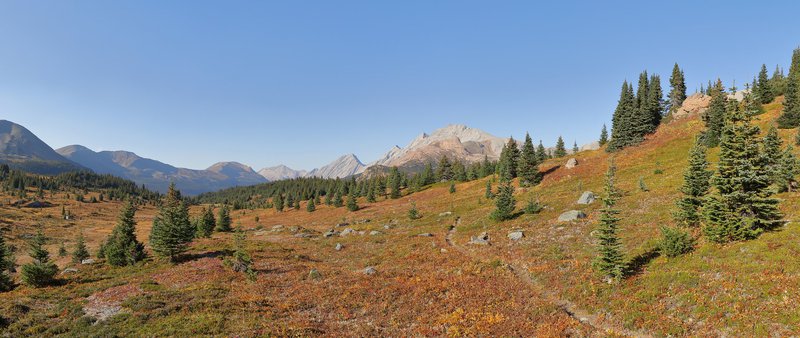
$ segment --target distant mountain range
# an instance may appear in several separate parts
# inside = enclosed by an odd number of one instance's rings
[[[44,174],[56,174],[67,171],[88,170],[104,174],[110,174],[131,180],[152,189],[163,192],[172,181],[185,193],[191,195],[233,187],[304,177],[343,178],[365,173],[369,175],[380,174],[395,166],[406,172],[416,172],[422,170],[427,162],[438,161],[442,156],[468,163],[482,161],[485,157],[491,160],[497,160],[504,145],[508,139],[494,136],[481,130],[463,125],[451,125],[435,130],[430,134],[422,133],[405,147],[394,146],[376,161],[364,165],[355,154],[346,154],[319,168],[309,171],[292,169],[284,165],[264,168],[256,172],[250,167],[237,162],[219,162],[203,170],[180,168],[155,160],[141,157],[130,151],[95,151],[80,145],[72,145],[54,150],[25,128],[10,121],[0,120],[0,162],[35,173]],[[598,148],[596,143],[583,146],[582,150]]]

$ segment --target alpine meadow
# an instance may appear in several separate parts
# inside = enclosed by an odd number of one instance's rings
[[[797,3],[551,3],[310,1],[301,3],[221,1],[154,3],[39,1],[0,2],[0,337],[797,337],[800,331],[800,30]],[[736,26],[736,34],[717,29]]]

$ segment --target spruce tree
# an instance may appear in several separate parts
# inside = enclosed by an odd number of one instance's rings
[[[517,177],[517,168],[520,155],[520,152],[516,142],[512,136],[501,151],[500,158],[498,164],[497,170],[501,180],[510,180]]]
[[[344,187],[342,186],[337,191],[334,196],[333,201],[333,206],[337,208],[342,207],[344,204],[343,193]]]
[[[495,196],[492,190],[492,188],[491,181],[486,180],[488,181],[486,183],[485,194],[485,198],[490,199],[494,198]]]
[[[580,150],[578,146],[576,141],[574,141],[572,149],[572,152],[573,154],[579,152]]]
[[[719,160],[716,172],[711,181],[716,190],[707,197],[704,206],[705,227],[703,229],[705,235],[712,241],[721,242],[750,239],[754,238],[764,231],[780,224],[781,215],[777,208],[778,200],[772,197],[770,173],[765,161],[762,148],[763,142],[758,138],[759,128],[750,124],[750,117],[738,109],[728,113],[721,136]]]
[[[371,187],[367,190],[366,199],[368,203],[375,203],[376,201],[375,191],[374,187],[370,186]]]
[[[791,64],[788,76],[786,79],[785,97],[783,105],[783,113],[777,120],[779,128],[786,129],[796,128],[800,126],[800,48],[796,48],[793,52]]]
[[[421,185],[426,186],[424,185],[429,185],[435,183],[436,179],[436,175],[430,162],[426,163],[426,164],[421,177]]]
[[[541,179],[538,167],[539,165],[539,161],[537,157],[536,150],[533,145],[531,137],[526,133],[525,139],[519,159],[517,172],[522,185],[534,185],[539,183]]]
[[[455,183],[451,182],[449,189],[449,193],[452,194],[456,192],[456,190]]]
[[[440,159],[437,169],[436,173],[436,177],[437,181],[445,181],[453,179],[453,168],[451,163],[445,154]]]
[[[709,181],[713,172],[708,170],[708,162],[706,158],[706,147],[698,140],[689,153],[689,165],[684,174],[684,181],[680,190],[683,195],[676,203],[677,209],[674,216],[677,223],[684,226],[695,226],[699,225],[701,218],[700,208],[710,187]]]
[[[567,153],[563,139],[561,136],[559,136],[556,143],[554,153],[554,157],[559,158],[563,157],[567,155]]]
[[[397,167],[392,167],[390,171],[390,198],[396,199],[401,197],[401,176]]]
[[[794,142],[796,146],[800,146],[800,128],[797,128],[796,132],[795,133],[795,138]]]
[[[755,95],[756,101],[762,104],[767,104],[771,102],[774,98],[770,82],[768,76],[766,65],[762,63],[762,66],[758,76],[756,84],[752,89],[752,91]]]
[[[33,287],[41,287],[50,285],[54,282],[54,278],[57,272],[58,268],[55,264],[50,261],[49,252],[43,247],[47,240],[40,229],[29,243],[30,250],[29,253],[33,261],[22,266],[21,271],[21,279],[24,284]]]
[[[309,199],[306,209],[307,212],[314,212],[316,209],[316,207],[314,199],[312,198],[313,199]],[[372,192],[372,190],[369,191]]]
[[[231,226],[232,221],[231,220],[229,207],[227,205],[223,205],[219,210],[215,228],[215,231],[220,232],[230,232],[233,230]]]
[[[137,262],[143,260],[145,256],[144,245],[137,240],[135,232],[136,223],[134,217],[135,217],[136,207],[132,202],[128,202],[125,206],[120,214],[116,225],[112,232],[103,245],[103,255],[107,263],[113,266],[118,266],[133,265]]]
[[[615,209],[615,205],[619,197],[619,193],[616,188],[615,183],[616,168],[612,158],[606,176],[604,191],[603,195],[601,196],[602,204],[600,219],[596,230],[599,241],[597,251],[597,256],[593,263],[593,267],[607,278],[614,280],[619,280],[624,276],[625,272],[624,254],[620,238],[618,234],[619,210]]]
[[[776,97],[785,94],[786,87],[786,83],[782,68],[777,64],[772,76],[769,81],[772,94]]]
[[[633,87],[625,81],[622,86],[619,101],[612,117],[611,140],[610,138],[609,145],[606,149],[609,152],[617,151],[629,146],[637,144],[642,140],[637,131],[637,115],[636,98],[633,93]]]
[[[685,82],[684,73],[679,67],[677,63],[675,63],[670,80],[670,84],[669,103],[671,111],[674,111],[681,106],[686,98],[686,86]]]
[[[180,191],[176,189],[173,182],[169,187],[166,195],[154,219],[149,239],[151,249],[158,255],[164,257],[168,258],[170,262],[175,262],[179,255],[186,251],[194,236],[194,229],[189,219],[189,214],[187,205],[182,199]]]
[[[508,220],[514,217],[514,213],[516,201],[513,197],[514,188],[509,181],[507,181],[500,184],[498,188],[498,193],[495,200],[495,210],[491,213],[490,218],[497,221],[503,221]]]
[[[718,79],[715,85],[710,90],[711,101],[710,102],[709,107],[702,116],[704,123],[705,121],[706,129],[703,135],[707,147],[713,148],[719,145],[721,133],[725,122],[726,111],[728,103],[724,88],[720,79]]]
[[[282,212],[284,208],[284,201],[282,195],[279,191],[273,199],[273,204],[277,212]]]
[[[85,238],[81,232],[77,237],[75,247],[72,253],[72,262],[75,264],[81,264],[82,261],[88,259],[90,255],[87,248],[85,244]]]
[[[536,154],[537,162],[541,164],[542,163],[548,158],[546,149],[543,145],[541,139],[537,147]]]
[[[356,195],[353,191],[348,196],[347,205],[347,209],[352,212],[358,210],[359,208],[357,201]]]
[[[203,212],[197,225],[197,237],[206,238],[210,237],[215,228],[217,223],[215,217],[213,210],[213,206],[209,206],[205,208],[204,207]]]
[[[598,142],[601,147],[607,143],[608,141],[608,133],[606,125],[604,124],[602,128]]]
[[[647,105],[643,108],[647,111],[648,118],[647,123],[646,133],[654,133],[660,124],[663,116],[664,110],[663,93],[660,81],[660,75],[652,75],[649,82],[647,101]]]
[[[11,259],[12,255],[9,248],[6,244],[2,234],[0,234],[0,292],[4,292],[9,291],[13,288],[13,281],[9,274],[9,273],[13,268],[13,260]]]
[[[780,162],[778,166],[777,171],[774,175],[773,179],[779,193],[780,192],[793,191],[797,184],[796,178],[800,173],[800,164],[793,152],[793,148],[790,144],[783,152],[780,158]]]

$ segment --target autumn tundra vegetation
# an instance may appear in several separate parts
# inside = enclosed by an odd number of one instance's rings
[[[173,184],[162,194],[117,177],[80,171],[51,175],[34,174],[9,164],[0,166],[1,203],[0,212],[0,328],[5,336],[264,336],[486,336],[793,336],[799,334],[800,267],[797,263],[800,229],[794,221],[800,203],[796,178],[800,172],[795,146],[800,144],[800,49],[793,51],[788,75],[779,66],[770,77],[764,64],[744,89],[728,88],[716,78],[688,96],[682,68],[675,63],[665,95],[659,75],[641,72],[637,84],[623,82],[610,128],[599,128],[598,149],[567,149],[561,136],[550,150],[527,134],[521,142],[509,137],[497,159],[469,162],[444,156],[415,170],[392,167],[376,173],[339,178],[301,177],[186,196]],[[691,99],[708,103],[699,110],[689,113],[682,106]]]

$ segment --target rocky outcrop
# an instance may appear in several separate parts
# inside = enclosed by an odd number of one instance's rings
[[[358,174],[364,171],[367,167],[353,154],[347,154],[338,158],[329,164],[317,169],[313,170],[306,175],[310,177],[333,178],[343,178]]]
[[[586,218],[586,214],[581,211],[577,210],[571,210],[561,214],[558,218],[559,223],[560,222],[569,222],[574,221],[580,219]]]
[[[593,192],[589,191],[585,191],[580,197],[577,202],[577,204],[583,204],[585,205],[593,203],[596,199],[596,197]]]
[[[571,169],[579,165],[577,159],[573,158],[571,158],[566,162],[565,167],[567,169]]]

